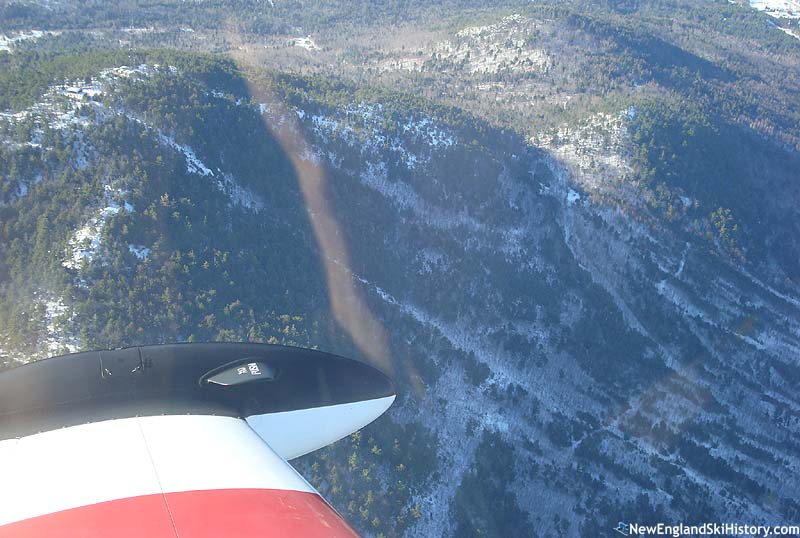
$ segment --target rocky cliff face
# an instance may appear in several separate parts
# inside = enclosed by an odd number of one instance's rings
[[[798,305],[795,291],[778,290],[731,259],[612,205],[594,201],[597,189],[625,195],[620,170],[630,170],[625,150],[626,112],[606,127],[605,143],[584,134],[547,152],[515,141],[469,145],[462,133],[430,122],[447,144],[411,158],[403,150],[375,151],[386,138],[379,130],[343,142],[359,149],[362,157],[351,165],[332,164],[330,184],[356,263],[352,276],[389,332],[391,356],[405,358],[396,370],[423,378],[424,391],[409,390],[392,418],[402,423],[420,421],[439,438],[439,474],[415,495],[425,514],[411,532],[428,536],[458,534],[470,523],[493,534],[515,530],[486,507],[492,497],[510,490],[516,498],[502,509],[527,511],[532,528],[583,535],[620,519],[693,520],[715,514],[718,519],[778,521],[797,508],[788,492],[798,486],[779,479],[784,470],[796,467],[793,379],[797,373]],[[345,132],[372,123],[376,111],[359,106],[334,112],[327,121],[308,121],[314,143],[326,148],[331,121]],[[485,463],[507,454],[508,480]],[[587,155],[580,144],[604,167],[582,169],[579,161]],[[416,146],[413,135],[401,145]]]

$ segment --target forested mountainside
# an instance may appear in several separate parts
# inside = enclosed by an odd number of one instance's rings
[[[465,3],[450,17],[406,35],[398,7],[364,5],[364,19],[345,17],[339,3],[299,14],[300,3],[274,6],[299,18],[291,28],[234,29],[235,38],[199,24],[176,36],[170,17],[242,12],[238,3],[137,3],[75,10],[69,2],[3,2],[5,31],[34,37],[15,41],[0,59],[0,358],[6,367],[67,351],[173,341],[248,340],[312,346],[373,362],[397,379],[401,396],[389,414],[360,432],[295,464],[366,536],[591,536],[609,532],[620,521],[786,523],[800,511],[800,402],[794,389],[800,376],[800,267],[798,235],[798,39],[774,26],[769,15],[726,2],[659,2],[482,7]],[[375,42],[376,10],[385,10],[386,40]],[[357,36],[347,48],[335,40],[342,27]],[[137,33],[124,30],[139,23],[155,29]],[[409,3],[412,16],[434,9]],[[110,46],[101,37],[124,35]]]

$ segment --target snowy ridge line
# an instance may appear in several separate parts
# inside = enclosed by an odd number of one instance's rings
[[[454,38],[437,43],[430,52],[473,74],[496,74],[504,71],[519,72],[528,72],[532,71],[547,72],[553,65],[552,57],[543,49],[532,47],[528,37],[528,25],[531,20],[518,14],[513,14],[492,25],[466,27],[456,33]]]
[[[182,154],[187,164],[187,171],[194,174],[206,176],[214,176],[214,172],[203,163],[196,155],[192,148],[186,145],[178,144],[173,138],[166,135],[159,129],[155,129],[159,140],[165,145]],[[147,128],[150,128],[143,122],[136,120]]]
[[[119,111],[128,119],[142,126],[147,130],[155,133],[158,141],[182,155],[186,163],[188,173],[205,177],[215,178],[214,184],[217,190],[227,195],[232,205],[239,206],[256,213],[260,212],[264,208],[264,203],[259,196],[237,182],[232,174],[223,172],[217,169],[216,173],[201,160],[190,146],[178,143],[174,138],[149,125],[132,113]]]
[[[89,80],[70,81],[60,84],[54,84],[47,89],[40,100],[29,107],[18,112],[0,112],[0,118],[12,123],[34,119],[33,139],[22,144],[32,147],[41,147],[41,138],[45,124],[52,129],[62,131],[72,128],[78,128],[77,134],[84,145],[77,145],[75,157],[77,167],[82,169],[88,166],[94,148],[83,142],[83,131],[93,123],[88,116],[79,113],[83,107],[90,107],[93,111],[97,122],[102,124],[117,113],[104,105],[99,98],[111,91],[113,84],[119,80],[142,76],[149,76],[154,70],[161,69],[159,65],[141,64],[135,67],[121,66],[104,69]],[[171,73],[177,70],[172,66],[166,66]]]
[[[503,18],[500,22],[494,24],[482,26],[469,26],[464,28],[456,33],[456,37],[480,37],[484,35],[514,29],[525,20],[520,14],[516,13]]]
[[[764,12],[773,17],[777,18],[800,19],[800,0],[749,0],[749,5],[755,9]]]
[[[428,150],[428,154],[424,155],[410,151],[398,136],[391,136],[384,131],[381,124],[383,108],[382,104],[373,104],[361,102],[342,107],[336,111],[343,117],[307,114],[302,108],[295,111],[300,121],[311,124],[316,135],[322,140],[329,143],[332,134],[341,139],[351,148],[357,148],[363,156],[369,153],[378,153],[387,148],[397,155],[409,170],[414,170],[418,165],[426,163],[430,160],[430,149],[448,148],[457,144],[458,140],[456,136],[446,131],[430,118],[416,119],[410,114],[400,126],[403,133],[409,133],[419,139],[420,148]]]

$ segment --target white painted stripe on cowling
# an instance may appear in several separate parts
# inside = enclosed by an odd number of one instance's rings
[[[225,417],[193,416],[144,417],[140,421],[155,468],[164,492],[173,492],[218,489],[289,489],[299,491],[315,492],[314,488],[309,484],[249,427],[243,420]]]
[[[289,465],[274,452],[243,420],[229,417],[201,416],[157,416],[113,420],[61,429],[3,442],[0,447],[0,525],[59,511],[102,502],[158,493],[236,488],[285,489],[313,492],[313,488]]]
[[[18,439],[0,440],[0,525],[2,525],[6,511],[14,508],[19,493],[14,486],[20,483],[19,472]]]
[[[91,424],[51,431],[18,439],[15,458],[0,461],[0,476],[4,476],[2,488],[4,498],[0,502],[0,525],[48,513],[109,500],[154,493],[159,491],[158,481],[147,455],[146,446],[135,418]],[[5,481],[9,473],[12,480]]]
[[[354,432],[372,422],[384,413],[392,404],[397,396],[393,395],[387,397],[329,406],[251,416],[246,419],[256,433],[261,436],[278,455],[287,460],[298,457],[328,445]]]

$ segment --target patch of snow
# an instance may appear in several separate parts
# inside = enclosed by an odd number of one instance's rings
[[[314,149],[308,146],[304,146],[302,150],[299,155],[299,158],[303,161],[311,163],[318,164],[321,162],[321,159]]]
[[[681,257],[677,271],[674,274],[674,276],[679,277],[683,272],[685,267],[687,256],[691,246],[691,244],[687,242],[684,250]]]
[[[256,212],[263,210],[264,204],[261,197],[242,186],[237,183],[232,175],[228,173],[224,173],[221,180],[217,180],[217,186],[219,190],[226,194],[234,205],[238,205],[244,208]]]
[[[569,189],[566,197],[567,205],[571,206],[581,199],[580,194],[575,191],[571,189]]]
[[[8,35],[0,34],[0,51],[11,51],[12,47],[19,43],[26,41],[32,41],[37,40],[46,35],[58,35],[60,32],[32,30],[28,32],[24,32],[14,35]]]
[[[127,192],[116,189],[109,185],[105,185],[106,201],[106,206],[102,208],[83,226],[77,230],[69,241],[70,255],[61,264],[68,269],[78,270],[95,259],[101,245],[103,231],[111,217],[118,214],[123,208],[128,212],[133,212],[133,206],[122,198]]]
[[[128,33],[134,35],[140,35],[152,33],[156,30],[154,28],[140,27],[131,27],[122,29],[123,32]]]
[[[308,36],[299,38],[295,38],[290,41],[290,45],[298,47],[303,48],[310,51],[316,51],[321,49],[315,42],[311,36]]]
[[[53,355],[64,352],[71,353],[77,352],[80,347],[77,336],[64,328],[71,324],[72,318],[68,309],[61,298],[48,300],[44,303],[45,311],[44,315],[45,327],[45,333],[44,338],[45,348],[48,355]]]
[[[418,253],[416,258],[421,267],[417,273],[421,275],[430,274],[434,273],[434,269],[441,270],[449,265],[445,255],[441,252],[429,248],[425,248]]]
[[[423,142],[430,146],[435,148],[442,147],[452,147],[456,142],[456,138],[451,134],[446,132],[433,121],[430,118],[424,117],[420,119],[409,118],[403,126],[403,132],[409,132],[423,139]]]
[[[82,101],[86,97],[92,99],[102,94],[103,92],[102,83],[98,80],[92,80],[88,83],[86,83],[79,86],[68,86],[61,90],[59,94],[75,100]]]
[[[114,77],[129,78],[139,76],[149,76],[155,71],[161,70],[162,66],[158,64],[149,64],[143,63],[136,66],[128,66],[124,65],[113,68],[107,69],[101,72],[101,78],[112,78]],[[177,72],[177,67],[169,65],[165,67],[169,72],[173,73]]]
[[[666,280],[662,280],[657,283],[656,288],[659,294],[666,298],[682,311],[685,315],[703,320],[708,321],[707,315],[690,301],[682,291],[671,285]]]
[[[423,69],[425,63],[425,59],[420,57],[400,57],[398,58],[391,58],[383,61],[378,64],[378,69],[382,71],[411,71],[409,72],[420,71]]]
[[[487,413],[485,414],[481,414],[481,423],[486,429],[500,433],[508,433],[509,429],[508,421],[502,418],[499,414],[493,413],[491,414]]]
[[[146,259],[149,255],[150,249],[146,247],[129,244],[128,248],[131,253],[135,255],[138,259],[142,260]]]

